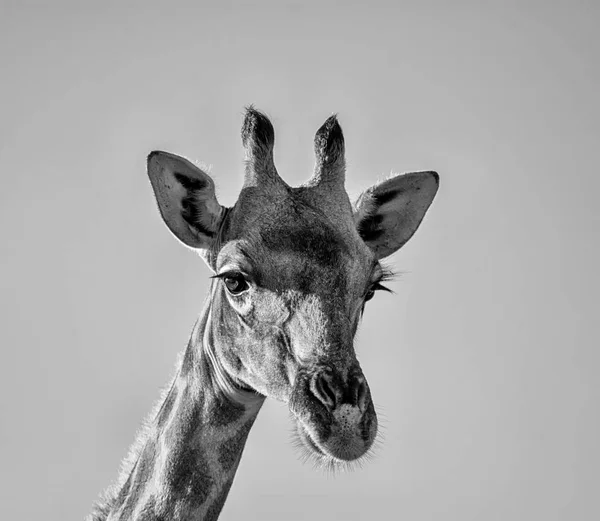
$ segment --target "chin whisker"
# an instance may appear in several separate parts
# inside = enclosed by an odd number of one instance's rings
[[[373,404],[377,415],[378,423],[378,428],[377,439],[380,435],[385,438],[384,431],[386,431],[388,427],[388,423],[389,421],[386,413],[381,405]]]
[[[290,441],[302,464],[310,464],[314,470],[322,472],[328,477],[335,478],[338,474],[346,472],[353,472],[356,470],[363,469],[366,463],[373,461],[383,445],[381,430],[379,428],[375,439],[372,445],[366,453],[354,460],[350,461],[340,460],[324,454],[320,454],[308,446],[303,440],[299,431],[302,427],[298,424],[292,415],[292,427],[290,431]]]

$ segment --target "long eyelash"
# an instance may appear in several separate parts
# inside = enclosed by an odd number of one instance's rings
[[[229,276],[240,274],[240,272],[233,270],[228,270],[228,271],[218,274],[208,277],[211,279],[222,279]]]
[[[381,273],[379,278],[371,287],[372,290],[378,291],[385,291],[391,293],[395,292],[382,284],[382,282],[391,281],[395,279],[398,274],[388,265],[382,263],[380,266]]]
[[[381,265],[380,263],[381,269],[381,275],[377,283],[394,280],[398,275],[391,266],[382,263]]]
[[[374,284],[373,283],[372,289],[378,291],[376,290],[380,290],[385,291],[390,293],[394,293],[394,291],[389,288],[385,286],[384,286],[378,282]]]

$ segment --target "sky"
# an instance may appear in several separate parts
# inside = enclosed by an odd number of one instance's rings
[[[113,480],[136,430],[169,380],[203,302],[211,275],[200,259],[176,242],[162,224],[145,171],[145,156],[153,149],[167,150],[210,165],[221,204],[233,205],[242,183],[243,157],[239,134],[244,106],[252,103],[270,116],[276,129],[276,165],[288,184],[301,184],[312,174],[314,132],[330,114],[337,113],[346,138],[347,189],[353,197],[392,171],[437,170],[441,188],[419,231],[390,262],[401,275],[389,285],[397,293],[378,295],[368,306],[355,344],[383,424],[383,437],[374,459],[359,470],[331,477],[301,463],[290,441],[291,423],[284,405],[267,400],[252,431],[221,519],[301,520],[305,519],[514,520],[589,520],[598,518],[599,417],[597,298],[599,292],[600,236],[598,149],[600,134],[600,41],[597,34],[600,8],[591,2],[343,2],[53,2],[49,4],[6,1],[0,2],[0,285],[0,403],[3,414],[0,432],[2,510],[4,519],[83,519],[100,492]]]

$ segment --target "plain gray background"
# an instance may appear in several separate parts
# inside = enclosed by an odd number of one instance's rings
[[[441,189],[420,230],[391,263],[402,275],[391,285],[397,295],[380,294],[368,306],[357,341],[359,355],[384,422],[383,441],[374,460],[358,471],[332,478],[300,463],[289,441],[291,425],[284,406],[268,401],[253,429],[222,519],[300,520],[304,519],[503,520],[594,520],[600,518],[598,388],[599,193],[600,81],[599,7],[592,2],[523,2],[255,3],[53,2],[32,4],[6,1],[0,2],[1,348],[1,518],[8,519],[82,520],[100,491],[112,481],[139,425],[168,380],[203,302],[210,274],[199,259],[176,242],[161,222],[145,172],[145,156],[157,147],[211,164],[221,203],[232,205],[241,185],[243,164],[239,133],[244,104],[254,103],[272,117],[276,130],[276,161],[283,178],[296,185],[311,174],[313,133],[332,112],[337,112],[346,136],[349,192],[354,195],[391,171],[434,169],[441,174]]]

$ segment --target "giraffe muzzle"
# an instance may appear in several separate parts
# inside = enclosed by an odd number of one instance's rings
[[[290,402],[290,409],[297,420],[298,434],[304,446],[319,458],[341,461],[350,461],[355,460],[366,454],[373,444],[377,431],[377,419],[367,382],[361,371],[350,372],[344,377],[341,373],[330,368],[323,368],[308,375],[304,375],[297,380]]]

